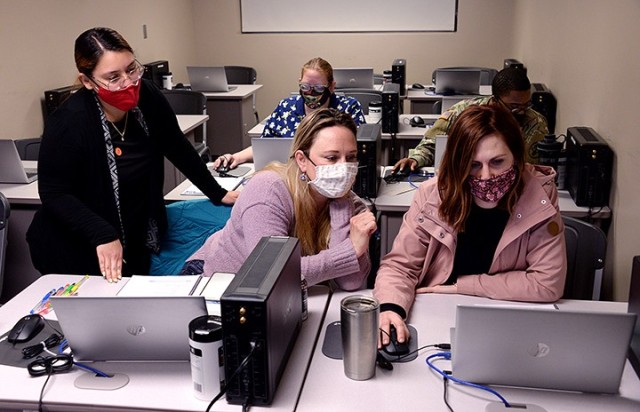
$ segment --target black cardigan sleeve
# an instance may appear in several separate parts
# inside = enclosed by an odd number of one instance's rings
[[[153,122],[159,122],[159,128],[153,127],[158,131],[158,135],[164,156],[168,158],[173,164],[215,204],[220,204],[227,191],[220,186],[211,174],[195,149],[182,132],[172,109],[164,95],[157,88],[150,84],[145,84],[141,93],[141,98],[149,101],[141,101],[141,108],[146,118],[148,113],[153,113],[154,118]],[[148,104],[152,106],[149,111],[145,111],[143,104]]]

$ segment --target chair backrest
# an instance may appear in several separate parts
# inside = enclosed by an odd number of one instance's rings
[[[435,69],[432,73],[432,83],[435,84],[436,72],[441,71],[453,70],[460,71],[458,70],[480,71],[480,85],[491,85],[494,78],[498,71],[495,69],[483,67],[448,67],[444,68],[439,68]]]
[[[14,141],[19,154],[21,160],[38,160],[39,152],[41,141],[41,137],[35,137],[37,138],[15,139]]]
[[[567,254],[567,276],[563,298],[570,299],[600,300],[600,295],[604,271],[606,248],[606,236],[600,228],[584,221],[566,216],[562,216],[565,227],[565,235]]]
[[[228,84],[255,84],[257,80],[257,74],[256,70],[252,67],[240,66],[224,66]]]
[[[336,91],[336,94],[343,94],[347,96],[353,97],[359,101],[362,107],[363,112],[366,116],[369,112],[369,104],[374,101],[382,102],[382,91],[377,90],[373,89],[354,89],[344,88]]]
[[[2,292],[5,261],[6,252],[7,236],[7,231],[8,221],[10,213],[10,206],[9,202],[4,195],[0,191],[0,295]]]
[[[206,96],[202,93],[197,91],[177,89],[173,89],[171,90],[162,90],[163,93],[176,114],[206,114]]]

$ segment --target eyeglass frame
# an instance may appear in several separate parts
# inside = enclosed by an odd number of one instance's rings
[[[299,82],[299,89],[303,92],[309,92],[313,90],[317,93],[322,93],[329,88],[329,85],[324,85],[320,84],[312,85],[308,83]]]
[[[517,103],[507,103],[498,97],[496,97],[497,100],[507,108],[510,110],[512,114],[518,113],[522,113],[533,107],[533,103],[530,99],[528,103],[522,105]],[[514,107],[514,105],[516,106],[518,107]]]
[[[93,76],[88,76],[93,82],[102,86],[107,90],[112,92],[116,92],[122,90],[126,81],[130,81],[131,85],[137,86],[140,80],[143,76],[145,70],[144,66],[136,59],[134,59],[135,67],[140,75],[136,80],[131,79],[133,69],[126,71],[124,76],[117,75],[123,79],[119,81],[119,85],[114,91],[111,87],[111,83],[114,79],[110,80],[106,85],[103,81],[97,79]]]

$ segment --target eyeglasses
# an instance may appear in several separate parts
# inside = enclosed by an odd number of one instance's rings
[[[533,105],[531,101],[528,102],[523,104],[515,103],[507,103],[502,100],[498,98],[498,102],[499,101],[507,108],[513,113],[522,113],[529,109],[533,107]]]
[[[108,90],[114,92],[121,90],[124,87],[127,80],[133,85],[137,85],[144,72],[144,67],[136,60],[135,60],[132,67],[126,70],[125,75],[118,74],[114,74],[106,83],[95,78],[91,77],[94,82],[98,83],[103,86]]]
[[[330,86],[326,85],[320,85],[322,84],[313,85],[306,83],[301,83],[300,82],[299,87],[302,92],[309,92],[313,90],[317,93],[322,93]]]

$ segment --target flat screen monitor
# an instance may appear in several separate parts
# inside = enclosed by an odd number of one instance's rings
[[[435,77],[435,90],[436,94],[447,95],[479,95],[480,79],[480,71],[458,70],[447,70],[445,71],[437,71]]]

